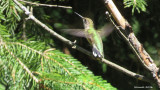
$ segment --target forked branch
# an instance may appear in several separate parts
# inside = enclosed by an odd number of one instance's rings
[[[138,57],[139,59],[142,63],[144,67],[150,71],[154,78],[157,82],[157,83],[160,88],[160,80],[159,73],[159,69],[153,61],[149,54],[147,53],[143,47],[143,46],[138,40],[133,32],[131,25],[129,24],[121,14],[115,5],[112,0],[104,0],[106,6],[110,12],[116,22],[120,28],[117,28],[117,29],[119,32],[127,42]]]

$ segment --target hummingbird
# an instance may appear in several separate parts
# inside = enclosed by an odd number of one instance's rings
[[[90,18],[84,17],[76,12],[74,13],[79,16],[81,19],[82,17],[84,28],[84,30],[76,29],[78,30],[69,29],[65,29],[64,33],[65,32],[66,32],[72,35],[79,36],[79,37],[83,37],[87,38],[87,39],[89,43],[92,47],[92,53],[94,57],[99,59],[104,58],[103,44],[102,42],[101,35],[104,36],[104,35],[106,36],[110,34],[113,30],[113,25],[109,25],[109,30],[105,31],[107,30],[104,30],[100,32],[99,32],[94,28],[94,24],[92,20]],[[108,27],[107,28],[108,30]]]
[[[89,18],[81,16],[81,15],[75,12],[75,14],[76,14],[80,17],[82,18],[84,26],[84,29],[85,35],[88,41],[92,47],[92,53],[94,57],[99,58],[104,58],[104,56],[103,45],[102,40],[98,32],[95,30],[93,21]]]

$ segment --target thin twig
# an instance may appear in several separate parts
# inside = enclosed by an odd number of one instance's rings
[[[49,34],[51,34],[63,42],[72,47],[75,47],[72,49],[75,49],[91,57],[93,57],[92,53],[77,45],[73,42],[71,42],[71,41],[67,39],[55,32],[44,24],[37,19],[31,14],[30,13],[28,9],[17,1],[18,0],[13,0],[25,13],[25,14],[29,16],[29,18],[42,27],[49,32],[51,33]],[[117,70],[122,72],[129,76],[130,76],[143,81],[151,82],[153,80],[151,80],[147,78],[142,75],[137,74],[122,67],[114,63],[110,62],[110,61],[103,58],[102,61],[104,63],[111,67],[116,69]]]
[[[137,55],[141,62],[142,64],[143,62],[144,67],[149,70],[149,68],[144,62],[141,58],[140,56],[132,45],[130,41],[129,43],[129,40],[125,35],[115,23],[112,19],[110,14],[107,10],[106,12],[106,16],[107,15],[110,21],[114,26],[116,29],[124,39],[129,45],[132,49],[136,55]]]
[[[17,0],[28,4],[29,4],[33,5],[38,6],[51,7],[55,7],[68,9],[72,9],[72,7],[70,6],[66,6],[56,5],[44,4],[37,3],[23,0]]]

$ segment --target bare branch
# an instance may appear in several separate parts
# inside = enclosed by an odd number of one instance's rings
[[[146,52],[142,45],[138,40],[134,34],[131,26],[124,18],[119,11],[115,5],[112,0],[104,0],[106,6],[119,26],[121,28],[117,28],[117,29],[119,32],[127,42],[130,46],[134,52],[135,52],[139,59],[142,63],[144,67],[150,71],[154,78],[157,82],[157,83],[160,88],[160,79],[158,73],[159,75],[159,69],[153,61],[149,54]]]
[[[73,42],[71,42],[71,41],[67,39],[55,32],[44,24],[37,19],[31,14],[30,13],[28,9],[26,9],[26,7],[19,3],[17,0],[13,0],[25,13],[25,14],[29,16],[29,18],[42,27],[46,30],[51,34],[63,42],[72,47],[75,47],[72,49],[75,49],[91,57],[93,57],[92,53],[77,45]],[[116,69],[116,70],[120,71],[125,74],[129,76],[133,77],[139,80],[150,82],[154,80],[147,79],[147,78],[143,76],[130,71],[114,63],[110,62],[110,61],[103,58],[102,61],[104,63],[111,67]]]
[[[28,1],[22,0],[17,0],[28,4],[29,4],[37,6],[41,6],[50,7],[56,7],[61,8],[72,9],[72,7],[70,6],[66,6],[56,5],[44,4],[36,3]]]
[[[103,63],[104,63],[113,68],[121,72],[122,72],[127,75],[135,78],[139,80],[145,81],[150,83],[154,81],[152,80],[147,78],[142,75],[138,74],[137,74],[122,67],[116,64],[109,61],[110,60],[103,59]]]

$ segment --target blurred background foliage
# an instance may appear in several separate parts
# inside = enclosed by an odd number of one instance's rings
[[[85,66],[94,73],[94,75],[102,76],[106,80],[113,86],[121,90],[128,89],[133,90],[135,86],[151,86],[151,84],[137,80],[122,73],[112,68],[108,67],[107,68],[103,64],[99,63],[86,55],[65,45],[64,43],[52,36],[46,31],[36,24],[30,20],[26,22],[26,37],[23,37],[23,26],[24,18],[26,17],[18,7],[15,7],[18,13],[13,12],[14,9],[9,8],[4,12],[3,11],[4,8],[1,8],[1,13],[13,13],[11,14],[5,15],[5,18],[1,18],[3,25],[5,25],[9,33],[13,35],[10,37],[16,37],[19,41],[24,42],[24,38],[29,39],[33,38],[42,42],[45,42],[45,44],[64,52],[64,53],[72,55],[73,57],[77,59]],[[29,1],[48,4],[68,6],[72,6],[72,9],[56,8],[44,7],[38,6],[22,3],[26,6],[33,6],[33,12],[34,16],[51,28],[65,37],[72,41],[77,40],[77,44],[87,49],[87,50],[91,50],[89,45],[86,39],[68,35],[58,30],[63,29],[83,29],[83,24],[82,20],[78,16],[73,13],[77,12],[83,16],[91,18],[95,24],[95,28],[98,29],[102,27],[107,23],[110,23],[106,16],[104,12],[108,10],[104,5],[103,0],[27,0]],[[113,0],[124,17],[128,20],[132,27],[136,36],[153,59],[155,63],[159,66],[160,64],[159,60],[160,56],[160,25],[159,26],[160,19],[160,15],[159,11],[160,7],[159,5],[160,1],[158,0]],[[138,59],[131,50],[130,48],[119,34],[114,30],[109,36],[103,39],[104,50],[105,58],[126,68],[137,73],[150,77],[151,75],[145,72],[147,72],[142,66]],[[3,14],[0,14],[0,18],[1,16]],[[6,21],[6,17],[8,21]],[[21,17],[22,19],[18,18]]]

